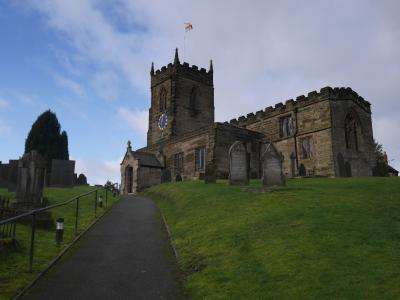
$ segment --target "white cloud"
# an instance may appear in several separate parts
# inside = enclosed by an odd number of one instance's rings
[[[73,80],[69,78],[64,77],[59,75],[55,75],[55,77],[57,84],[68,89],[74,93],[78,96],[83,96],[84,92],[84,90],[82,86],[80,84]]]
[[[88,183],[93,184],[105,184],[107,180],[114,182],[120,182],[120,164],[123,158],[112,161],[102,161],[90,159],[84,159],[77,158],[79,159],[74,159],[76,162],[75,172],[78,174],[83,173],[87,177]]]
[[[136,133],[144,135],[147,133],[148,125],[148,111],[133,110],[129,110],[128,108],[121,107],[117,109],[118,116],[120,117],[122,121],[131,127]]]
[[[6,100],[0,98],[0,110],[3,109],[7,108],[9,104],[8,103]]]
[[[93,85],[95,89],[97,94],[102,98],[109,101],[116,101],[120,93],[119,88],[119,79],[115,72],[109,71],[103,71],[95,74],[94,73],[93,80]]]
[[[312,0],[306,2],[253,0],[250,4],[238,0],[226,1],[206,0],[202,1],[120,0],[111,2],[86,0],[31,0],[32,6],[45,17],[48,26],[62,33],[75,51],[72,55],[80,58],[80,62],[94,65],[96,70],[106,70],[119,78],[127,80],[140,94],[149,96],[149,63],[154,60],[157,68],[172,61],[174,47],[179,46],[181,59],[202,67],[208,67],[210,57],[214,59],[214,73],[216,120],[225,121],[325,86],[350,86],[372,104],[376,140],[382,142],[392,156],[399,161],[400,154],[395,152],[399,139],[393,135],[388,135],[380,124],[400,123],[400,116],[389,112],[400,110],[398,99],[398,79],[400,75],[400,22],[395,12],[400,10],[400,1],[350,1],[340,0],[331,2]],[[145,134],[147,127],[147,112],[119,108],[118,113],[133,129]],[[111,99],[117,95],[114,82],[108,86],[104,76],[96,90],[104,98]],[[183,51],[184,23],[189,20],[195,29],[187,34],[185,54]],[[66,80],[63,84],[78,94],[83,91],[77,83]]]

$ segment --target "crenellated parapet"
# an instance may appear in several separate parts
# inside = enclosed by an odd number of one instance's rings
[[[296,97],[296,100],[290,99],[285,101],[285,103],[277,103],[274,107],[270,106],[265,108],[264,110],[260,110],[255,113],[250,113],[245,116],[241,116],[236,119],[231,119],[229,123],[237,126],[244,127],[248,125],[264,119],[291,112],[295,110],[321,101],[328,100],[333,101],[352,100],[363,109],[367,112],[371,114],[370,103],[350,88],[338,87],[332,88],[328,86],[323,88],[319,92],[315,91],[308,92],[307,96],[303,95]]]
[[[153,63],[150,72],[151,80],[151,85],[152,87],[172,77],[181,75],[185,77],[208,85],[213,86],[213,65],[211,60],[210,65],[208,72],[205,68],[200,68],[196,65],[190,65],[186,62],[180,63],[178,55],[178,50],[176,49],[174,62],[170,63],[166,66],[162,66],[160,69],[154,70],[154,66]]]

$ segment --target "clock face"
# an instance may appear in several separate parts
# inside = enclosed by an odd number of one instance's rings
[[[168,121],[167,115],[164,113],[160,116],[159,120],[158,125],[161,130],[165,129],[167,125]]]

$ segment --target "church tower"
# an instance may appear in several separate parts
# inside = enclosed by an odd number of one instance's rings
[[[176,48],[174,62],[162,67],[161,70],[154,71],[154,65],[152,64],[150,73],[151,79],[151,106],[149,110],[149,124],[147,138],[147,145],[149,146],[157,143],[195,130],[210,125],[214,123],[214,99],[213,76],[213,66],[211,60],[209,70],[202,68],[199,70],[197,66],[186,63],[181,64],[179,60],[178,50]]]

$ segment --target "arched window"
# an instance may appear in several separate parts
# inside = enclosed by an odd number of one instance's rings
[[[353,149],[357,151],[359,150],[359,141],[360,127],[358,118],[355,112],[351,112],[346,116],[345,123],[344,131],[346,148],[349,149]]]
[[[194,111],[196,109],[196,105],[198,93],[198,89],[195,87],[193,87],[191,91],[189,103],[190,109]]]
[[[167,93],[165,89],[163,87],[160,92],[160,97],[159,106],[160,112],[165,111],[167,107]]]

